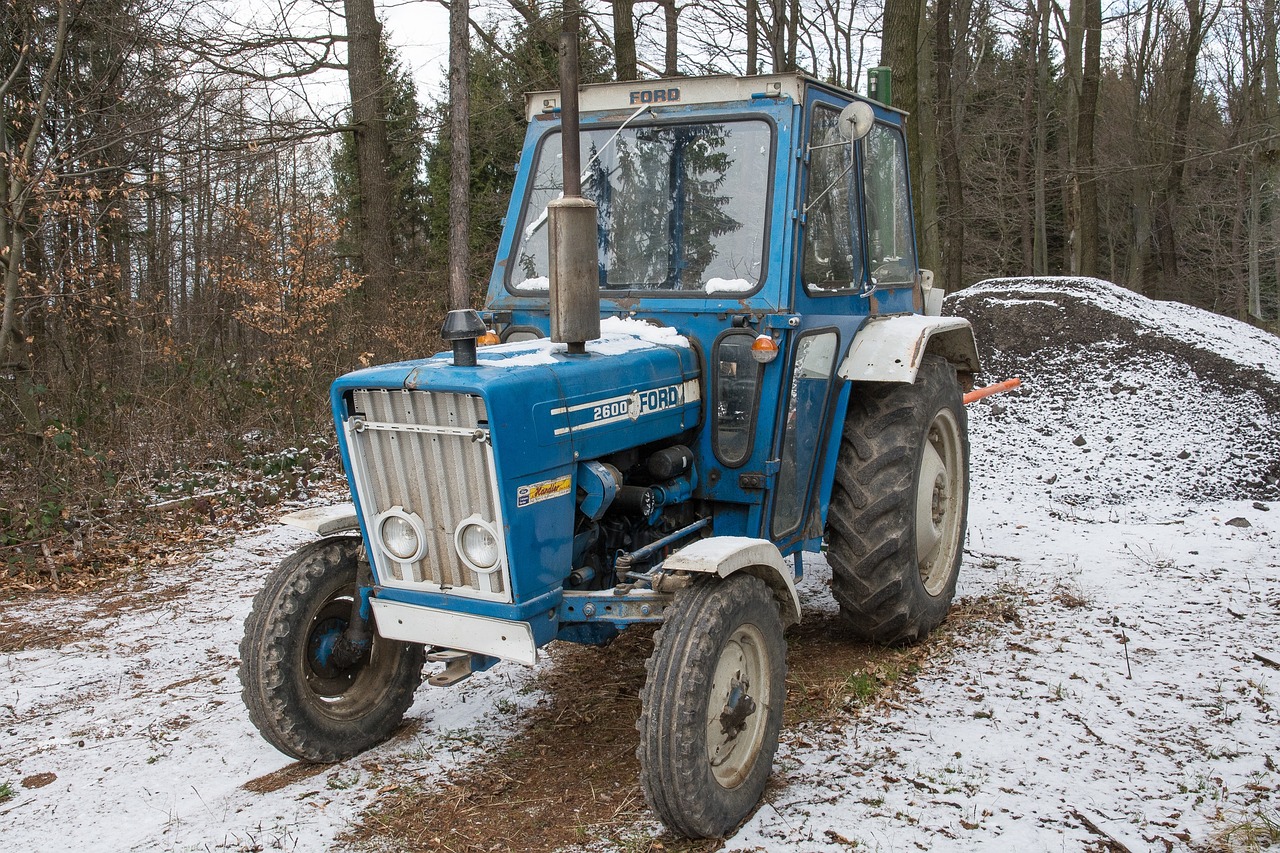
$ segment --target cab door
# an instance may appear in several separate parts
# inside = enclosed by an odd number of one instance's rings
[[[804,165],[799,193],[792,299],[797,325],[787,339],[788,372],[780,395],[779,420],[774,443],[777,468],[771,512],[764,533],[786,552],[822,534],[813,498],[821,461],[832,435],[832,418],[840,383],[834,372],[855,331],[866,316],[865,267],[860,208],[860,176],[856,149],[839,130],[839,115],[848,101],[822,89],[811,89],[807,96]]]

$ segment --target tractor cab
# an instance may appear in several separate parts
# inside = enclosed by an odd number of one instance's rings
[[[831,473],[837,444],[828,441],[850,386],[836,376],[856,334],[871,316],[937,310],[942,295],[927,271],[918,271],[902,112],[798,74],[598,84],[580,87],[582,195],[595,203],[600,312],[677,329],[694,343],[703,377],[704,423],[695,447],[702,473],[696,496],[714,502],[717,533],[763,537],[777,543],[784,554],[820,546],[826,510],[821,472]],[[505,342],[547,337],[550,278],[549,206],[563,188],[559,93],[527,95],[528,131],[483,314]]]

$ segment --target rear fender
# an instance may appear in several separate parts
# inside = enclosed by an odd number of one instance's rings
[[[856,334],[848,352],[838,371],[840,377],[851,381],[913,383],[925,354],[940,355],[953,365],[959,374],[971,377],[979,370],[979,358],[971,323],[966,318],[903,314],[871,317]]]
[[[793,575],[789,573],[779,549],[767,540],[742,537],[721,536],[702,539],[678,550],[662,563],[662,573],[687,572],[697,574],[713,574],[723,578],[742,572],[759,578],[769,586],[778,602],[784,627],[800,622],[800,606]]]

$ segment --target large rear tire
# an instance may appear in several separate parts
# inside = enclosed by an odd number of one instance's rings
[[[777,601],[760,579],[740,573],[724,580],[706,580],[678,593],[655,640],[655,649],[649,660],[639,722],[641,782],[647,802],[664,824],[675,833],[692,838],[721,837],[736,826],[757,806],[770,774],[780,732],[785,694],[785,642]]]
[[[914,384],[888,384],[854,388],[846,418],[828,516],[827,542],[833,593],[851,628],[864,640],[885,644],[913,643],[943,622],[954,596],[967,520],[969,447],[966,415],[954,369],[942,357],[925,356]]]
[[[304,545],[277,568],[254,600],[240,647],[242,696],[252,721],[264,738],[283,753],[304,761],[331,762],[351,757],[387,739],[399,725],[423,676],[424,650],[420,645],[374,637],[370,649],[355,659],[345,659],[334,649],[350,621],[357,584],[357,562],[361,540],[356,537],[334,537]]]

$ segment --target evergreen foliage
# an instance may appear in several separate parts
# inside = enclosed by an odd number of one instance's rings
[[[381,44],[384,78],[387,82],[385,93],[386,124],[391,157],[388,167],[392,183],[394,212],[394,245],[397,266],[403,270],[419,270],[427,247],[429,195],[425,174],[428,130],[413,78],[403,66],[395,48],[388,44],[384,35]],[[357,243],[354,232],[359,222],[360,190],[353,134],[349,131],[341,135],[332,162],[336,208],[343,220],[343,250],[350,253]]]
[[[492,23],[485,25],[483,37],[472,41],[469,72],[471,105],[471,267],[478,282],[487,280],[496,250],[525,134],[524,93],[558,88],[558,21],[551,17],[540,17],[511,31]],[[427,200],[428,268],[443,270],[447,256],[451,146],[445,129],[450,121],[447,91],[429,109],[434,135],[427,145]],[[610,79],[612,56],[583,31],[579,45],[582,83],[599,82]]]

